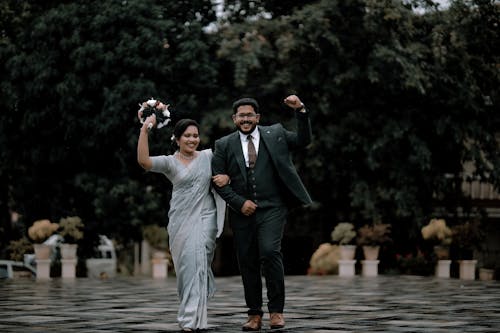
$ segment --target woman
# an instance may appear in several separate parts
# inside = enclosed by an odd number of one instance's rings
[[[189,119],[182,119],[174,126],[174,138],[175,144],[178,148],[174,154],[149,157],[148,134],[148,126],[155,126],[157,118],[153,115],[145,119],[141,129],[138,142],[138,162],[145,170],[164,174],[173,183],[172,196],[170,204],[168,229],[170,248],[177,277],[177,287],[180,304],[177,320],[183,332],[189,332],[207,328],[207,301],[214,291],[214,278],[211,268],[215,247],[215,240],[222,230],[225,208],[225,202],[211,191],[211,185],[212,179],[217,186],[224,186],[229,180],[228,175],[217,175],[211,178],[211,165],[212,151],[209,149],[197,151],[200,142],[199,133],[199,126],[196,121]]]

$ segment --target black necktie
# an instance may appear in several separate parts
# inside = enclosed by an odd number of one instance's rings
[[[255,164],[257,156],[256,154],[256,150],[254,144],[252,140],[252,136],[250,135],[247,136],[248,142],[248,160],[249,168],[253,168]]]

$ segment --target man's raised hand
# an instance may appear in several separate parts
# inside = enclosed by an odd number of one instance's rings
[[[297,95],[290,95],[284,99],[284,103],[291,108],[295,110],[297,110],[303,108],[304,105],[303,104]]]

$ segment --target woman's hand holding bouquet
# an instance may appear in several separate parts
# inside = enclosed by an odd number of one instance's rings
[[[158,100],[152,98],[147,101],[143,102],[139,104],[140,108],[138,111],[138,118],[143,125],[148,117],[153,116],[156,118],[156,128],[160,129],[165,126],[171,121],[170,116],[170,111],[168,110],[169,104],[165,104]],[[151,120],[148,124],[148,130],[149,130],[155,125]]]

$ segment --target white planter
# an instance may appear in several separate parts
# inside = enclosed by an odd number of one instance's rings
[[[61,254],[61,258],[64,259],[76,259],[77,257],[77,244],[73,244],[63,243],[60,246]]]
[[[459,263],[459,278],[463,280],[475,280],[475,270],[477,262],[477,260],[460,260]]]
[[[362,262],[361,260],[362,266],[362,276],[370,277],[374,276],[378,276],[378,265],[380,261],[378,260],[363,260]]]
[[[62,278],[67,279],[74,279],[76,276],[76,269],[77,259],[61,259],[62,269]]]
[[[355,275],[355,266],[356,260],[340,260],[338,261],[339,267],[339,276],[346,277],[350,277]]]
[[[450,274],[451,260],[438,260],[438,261],[436,264],[435,273],[437,278],[450,278]]]
[[[492,269],[480,268],[479,271],[479,279],[484,281],[488,281],[493,280],[494,276],[494,270]]]
[[[45,280],[50,279],[50,270],[51,260],[49,259],[36,259],[36,279],[39,280]]]
[[[155,278],[167,278],[168,274],[168,259],[154,258],[152,260],[152,277]]]
[[[352,260],[354,259],[356,250],[356,246],[354,245],[341,245],[339,246],[340,250],[340,259],[343,260]]]

